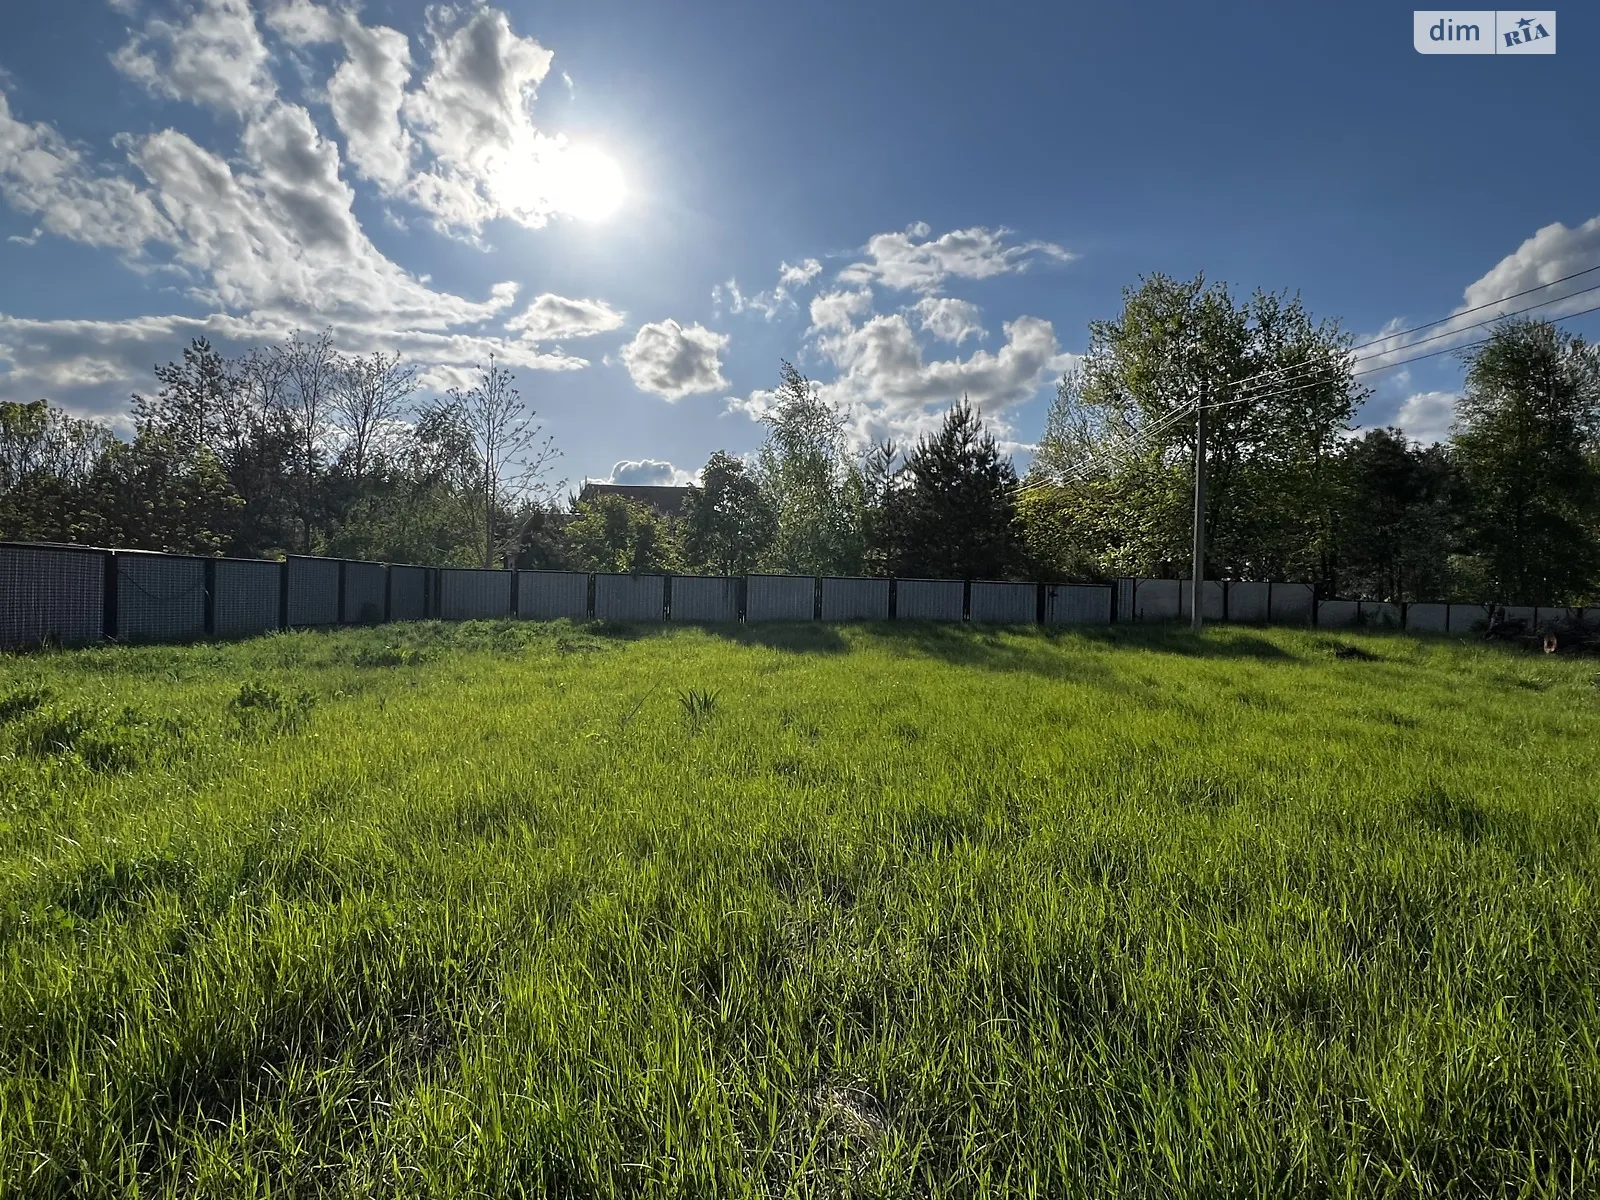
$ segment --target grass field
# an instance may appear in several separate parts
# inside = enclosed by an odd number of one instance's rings
[[[1336,657],[1331,636],[1307,631],[1128,629],[1053,635],[907,626],[654,631],[571,625],[424,624],[179,648],[125,648],[0,658],[0,1194],[39,1196],[1574,1196],[1600,1193],[1600,839],[1600,663],[1550,659],[1474,642],[1340,634],[1366,657]]]

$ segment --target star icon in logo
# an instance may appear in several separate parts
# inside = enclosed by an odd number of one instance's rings
[[[1533,23],[1532,19],[1525,17],[1518,21],[1519,27],[1525,28]]]

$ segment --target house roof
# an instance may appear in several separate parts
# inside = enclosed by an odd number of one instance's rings
[[[618,495],[630,500],[645,504],[664,516],[674,518],[681,516],[690,490],[689,486],[638,485],[586,482],[581,489],[579,499],[585,501],[604,495]]]

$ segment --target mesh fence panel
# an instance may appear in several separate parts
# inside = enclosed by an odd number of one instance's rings
[[[1402,613],[1398,604],[1386,602],[1362,601],[1360,605],[1360,616],[1363,624],[1381,628],[1400,628],[1402,621]]]
[[[823,619],[827,621],[880,621],[889,619],[890,580],[886,579],[829,577],[822,580],[822,605]]]
[[[496,570],[449,568],[441,570],[440,597],[440,618],[447,620],[485,619],[510,616],[512,572]]]
[[[772,575],[752,575],[747,577],[746,608],[746,621],[811,620],[815,614],[815,579],[811,577]]]
[[[68,645],[90,643],[102,637],[104,612],[105,556],[96,551],[29,547],[0,547],[0,646],[24,646],[49,641]]]
[[[335,625],[339,621],[338,586],[339,565],[337,561],[305,557],[290,557],[287,562],[288,584],[288,624],[292,627]]]
[[[897,619],[947,621],[963,621],[964,596],[965,588],[962,581],[910,579],[900,579],[895,582],[896,598],[895,614]]]
[[[387,568],[381,564],[366,562],[346,562],[344,566],[345,578],[341,622],[347,624],[376,624],[383,621],[387,583]]]
[[[1008,582],[974,581],[971,585],[969,609],[970,620],[974,622],[996,624],[1032,624],[1037,622],[1038,587],[1033,584]]]
[[[588,617],[588,590],[589,578],[587,573],[525,570],[518,572],[518,615],[525,618],[547,620],[566,618],[580,620]]]
[[[214,564],[214,631],[220,636],[234,636],[258,633],[276,629],[279,624],[279,598],[282,563],[223,559]]]
[[[1449,607],[1449,628],[1451,633],[1466,633],[1480,631],[1486,627],[1491,612],[1486,606],[1477,604],[1463,604],[1451,603]]]
[[[1046,588],[1046,624],[1108,624],[1111,618],[1112,588],[1108,585],[1051,585]]]
[[[600,573],[595,576],[595,615],[597,619],[646,621],[663,619],[665,608],[665,575],[632,575]]]
[[[201,637],[205,630],[205,564],[200,559],[133,552],[118,552],[116,556],[117,578],[117,637],[124,641],[169,642]]]
[[[740,582],[739,578],[673,576],[671,583],[671,618],[676,621],[723,623],[738,620]]]
[[[420,620],[426,616],[426,568],[413,566],[393,566],[389,568],[391,593],[390,602],[390,618],[397,621]]]

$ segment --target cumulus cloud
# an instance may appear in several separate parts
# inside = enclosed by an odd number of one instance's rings
[[[981,324],[981,314],[978,306],[969,302],[949,297],[925,297],[911,308],[923,330],[942,340],[959,345],[969,336],[975,335],[980,340],[988,336]]]
[[[197,103],[225,111],[244,113],[263,107],[277,91],[269,70],[269,55],[248,0],[200,0],[172,19],[153,17],[112,55],[112,62],[122,73],[157,95]]]
[[[625,485],[679,486],[693,482],[694,476],[689,472],[675,466],[669,461],[650,459],[619,461],[613,466],[610,477],[606,482]]]
[[[1415,324],[1392,320],[1374,336],[1360,339],[1355,358],[1360,368],[1379,368],[1412,355],[1445,349],[1484,337],[1498,316],[1544,305],[1527,316],[1553,320],[1595,306],[1595,293],[1578,294],[1596,283],[1595,277],[1587,274],[1560,284],[1555,282],[1592,266],[1600,256],[1600,215],[1572,229],[1557,221],[1538,230],[1465,289],[1461,303],[1448,319],[1408,334],[1404,331]],[[1519,295],[1542,285],[1555,285],[1526,295]]]
[[[809,309],[812,331],[847,330],[853,326],[855,319],[872,311],[872,296],[869,288],[850,291],[837,290],[818,294],[812,298]]]
[[[1424,443],[1434,443],[1446,440],[1449,436],[1455,413],[1455,406],[1459,398],[1456,393],[1445,391],[1429,391],[1413,394],[1402,403],[1392,423],[1402,429],[1409,437]]]
[[[779,286],[786,288],[805,287],[821,273],[822,265],[817,258],[807,258],[795,266],[785,262],[780,263],[779,276]]]
[[[544,292],[535,298],[525,310],[506,323],[507,330],[520,331],[528,340],[549,341],[588,336],[610,331],[620,327],[626,315],[602,301],[567,298]]]
[[[138,254],[147,243],[172,239],[174,230],[152,196],[127,177],[90,163],[81,152],[46,123],[23,123],[12,115],[6,95],[0,90],[0,195],[13,209],[38,218],[43,231],[89,245]]]
[[[798,310],[798,304],[794,296],[794,290],[807,286],[822,272],[822,264],[817,258],[806,258],[799,264],[780,263],[777,283],[772,289],[750,294],[743,292],[735,278],[730,278],[712,289],[712,300],[716,308],[736,315],[746,311],[759,312],[768,321],[775,319],[779,314]]]
[[[622,358],[636,387],[674,402],[690,394],[708,392],[727,387],[727,381],[722,374],[721,352],[727,348],[730,338],[694,323],[686,327],[670,319],[643,325],[622,352]]]
[[[1037,262],[1068,262],[1077,256],[1053,243],[1041,241],[1008,244],[1010,229],[975,227],[954,231],[929,239],[930,228],[919,221],[902,232],[878,234],[870,238],[865,249],[869,259],[849,265],[838,274],[839,282],[855,284],[879,284],[897,290],[936,292],[951,278],[976,279],[1024,271]]]

